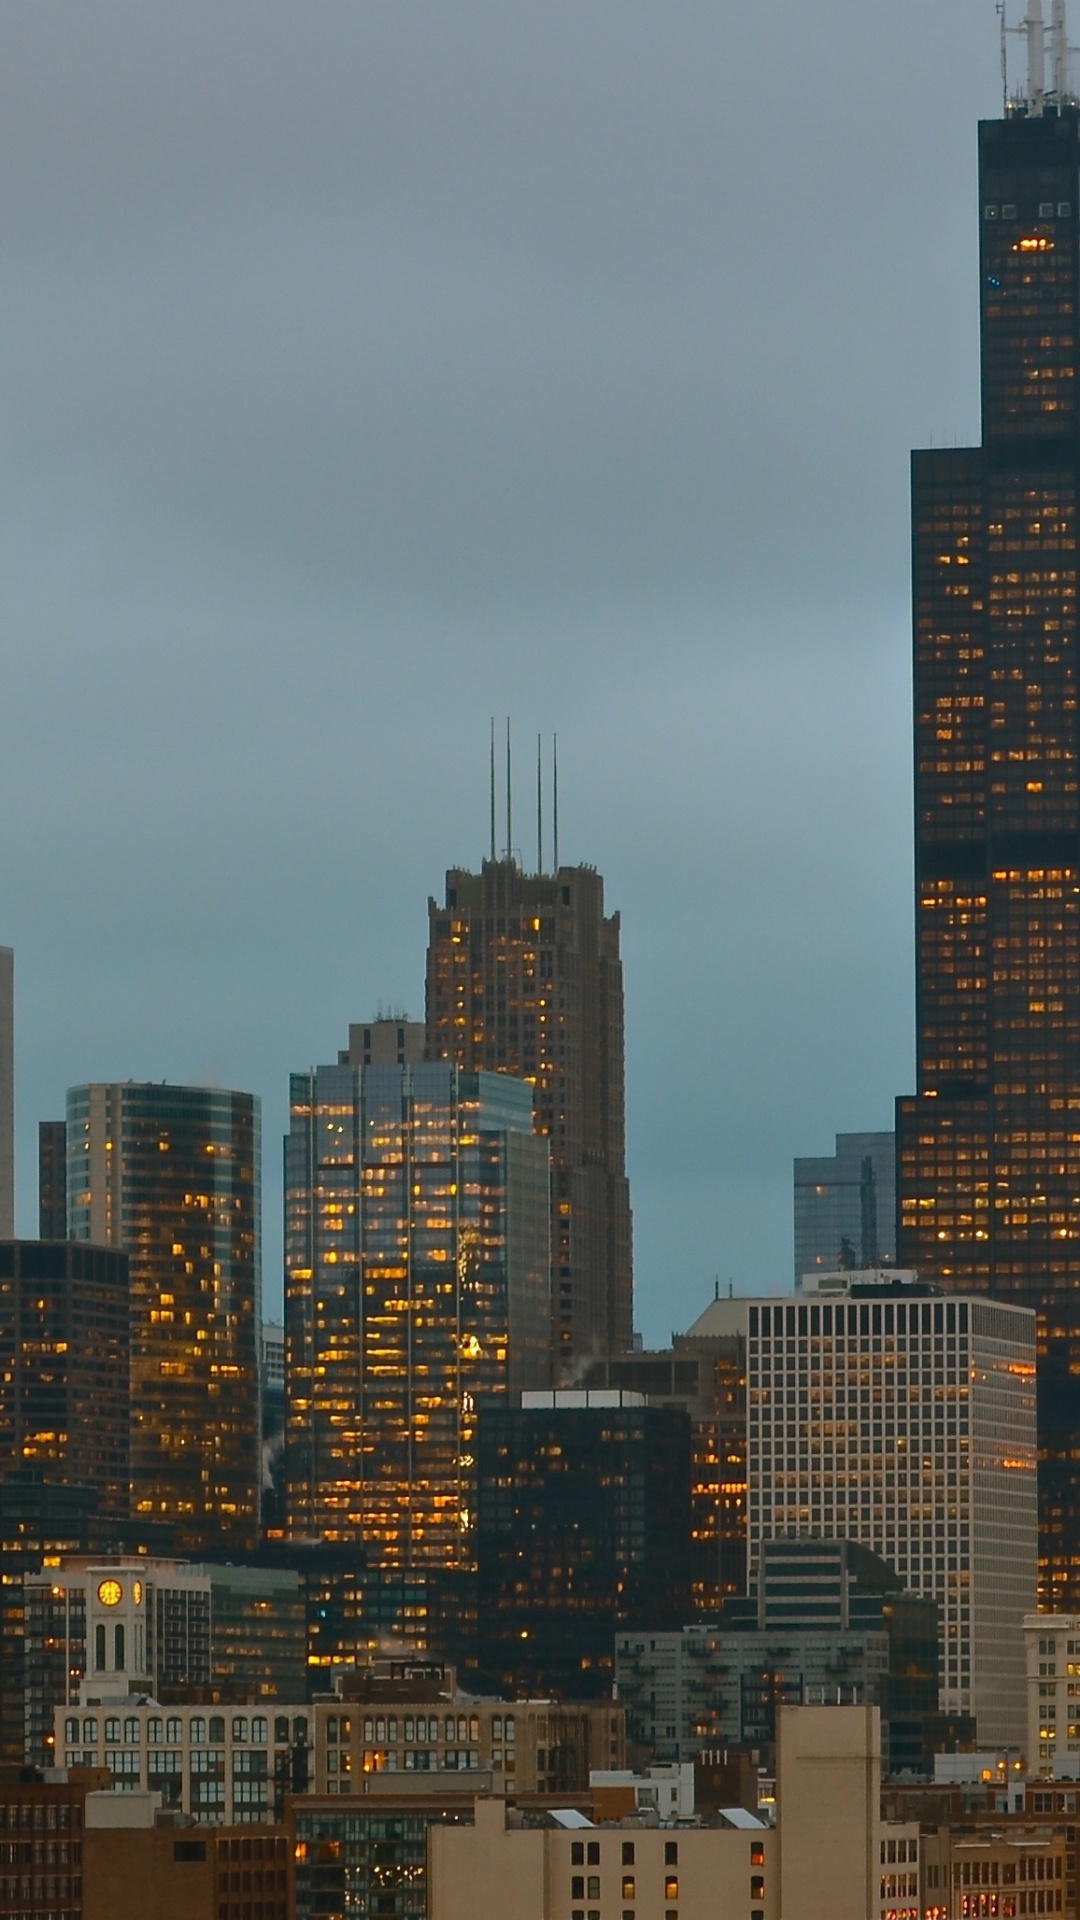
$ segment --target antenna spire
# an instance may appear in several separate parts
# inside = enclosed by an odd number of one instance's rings
[[[506,729],[506,828],[507,832],[506,857],[509,862],[513,858],[512,845],[512,768],[511,745],[511,720],[507,716]]]
[[[543,875],[543,837],[542,814],[542,762],[541,757],[542,737],[538,733],[537,740],[536,780],[537,814],[537,870],[538,876]]]
[[[490,857],[493,863],[496,858],[496,795],[494,718],[492,715],[490,724]]]
[[[553,734],[553,870],[556,875],[559,870],[559,849],[558,780],[557,734]]]
[[[1028,92],[1027,103],[1029,112],[1034,118],[1043,115],[1045,101],[1045,32],[1042,5],[1042,0],[1028,0],[1028,10],[1024,25],[1026,29],[1028,68]]]
[[[1052,0],[1050,33],[1051,55],[1051,81],[1056,105],[1059,112],[1065,104],[1068,93],[1068,54],[1065,0]]]

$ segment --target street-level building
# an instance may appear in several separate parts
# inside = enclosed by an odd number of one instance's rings
[[[149,1692],[163,1702],[215,1697],[233,1701],[303,1699],[306,1679],[306,1627],[298,1576],[285,1570],[192,1564],[136,1558],[91,1562],[72,1556],[24,1580],[24,1706],[25,1754],[32,1764],[42,1765],[51,1758],[55,1713],[62,1706],[77,1704],[87,1682],[95,1690]]]
[[[313,1790],[329,1794],[364,1792],[374,1775],[421,1774],[434,1786],[448,1774],[483,1774],[495,1793],[577,1793],[587,1789],[592,1772],[621,1769],[625,1763],[625,1717],[621,1706],[537,1700],[495,1701],[433,1694],[429,1697],[376,1700],[315,1699],[310,1710]]]
[[[160,1794],[162,1808],[189,1815],[201,1825],[266,1824],[288,1792],[307,1790],[310,1709],[273,1703],[265,1709],[231,1705],[163,1705],[155,1700],[83,1681],[78,1705],[57,1709],[53,1726],[57,1759],[67,1768],[107,1767],[113,1786],[123,1792]]]
[[[535,1920],[588,1920],[589,1914],[635,1914],[635,1920],[694,1920],[720,1914],[755,1920],[862,1920],[877,1910],[880,1880],[877,1748],[880,1730],[875,1709],[787,1708],[781,1719],[776,1828],[737,1808],[710,1827],[650,1825],[638,1815],[631,1823],[595,1825],[570,1810],[534,1820],[497,1799],[476,1802],[474,1821],[434,1827],[430,1837],[430,1920]]]

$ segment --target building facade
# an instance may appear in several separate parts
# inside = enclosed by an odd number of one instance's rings
[[[746,1591],[746,1356],[745,1315],[740,1304],[717,1299],[689,1332],[674,1335],[671,1349],[617,1354],[590,1366],[582,1383],[588,1388],[604,1387],[641,1393],[651,1406],[684,1406],[691,1419],[692,1459],[691,1506],[691,1604],[694,1615],[715,1620],[725,1600]]]
[[[130,1387],[129,1264],[126,1254],[113,1248],[71,1244],[60,1242],[0,1240],[0,1476],[19,1470],[37,1470],[49,1482],[92,1488],[99,1512],[128,1516],[130,1502]]]
[[[541,1693],[572,1700],[609,1696],[613,1679],[615,1634],[622,1625],[676,1626],[684,1618],[689,1599],[691,1434],[685,1409],[647,1406],[639,1395],[615,1391],[562,1390],[524,1395],[520,1407],[494,1401],[481,1410],[478,1440],[478,1665],[483,1684],[505,1693]]]
[[[941,1707],[948,1714],[975,1714],[983,1744],[1021,1747],[1027,1734],[1022,1624],[1035,1592],[1037,1549],[1034,1314],[1024,1308],[975,1298],[935,1298],[903,1279],[863,1288],[854,1274],[820,1279],[837,1292],[748,1306],[749,1482],[749,1556],[754,1579],[764,1542],[782,1535],[847,1536],[878,1553],[913,1592],[934,1599],[940,1608],[942,1642]]]
[[[43,1240],[64,1240],[67,1236],[67,1209],[66,1122],[62,1121],[40,1121],[38,1129],[39,1238]]]
[[[878,1909],[880,1844],[878,1746],[881,1731],[874,1708],[786,1708],[781,1717],[775,1829],[744,1813],[709,1826],[646,1824],[641,1818],[600,1824],[565,1812],[535,1813],[496,1800],[478,1801],[470,1822],[431,1831],[429,1920],[528,1920],[542,1912],[547,1920],[588,1920],[588,1915],[633,1914],[641,1920],[726,1914],[749,1920],[865,1920]]]
[[[1024,1751],[1029,1768],[1045,1777],[1080,1779],[1080,1615],[1030,1614],[1024,1621],[1027,1692],[1027,1736]]]
[[[1072,1453],[1080,1406],[1080,798],[1077,704],[1077,491],[1080,456],[1080,124],[1075,107],[1037,91],[1022,109],[979,127],[982,446],[917,452],[913,458],[917,1092],[897,1103],[900,1261],[957,1293],[982,1292],[1035,1309],[1040,1317],[1041,1598],[1047,1609],[1080,1607],[1080,1465]]]
[[[556,1382],[578,1384],[587,1363],[632,1345],[631,1213],[625,1166],[625,1083],[622,968],[619,947],[619,915],[605,916],[603,880],[594,869],[561,867],[554,875],[527,875],[512,858],[485,860],[479,875],[455,869],[447,873],[444,905],[429,900],[430,931],[427,970],[427,1057],[454,1059],[462,1068],[496,1070],[520,1076],[535,1087],[535,1126],[550,1142],[552,1173],[551,1240],[554,1293]]]
[[[308,1710],[276,1703],[265,1709],[231,1705],[165,1706],[143,1694],[131,1696],[102,1687],[99,1694],[84,1684],[80,1706],[57,1709],[54,1721],[54,1743],[57,1762],[66,1768],[105,1767],[120,1792],[159,1792],[163,1808],[209,1826],[267,1824],[286,1791],[306,1790],[306,1775],[297,1783],[296,1752],[306,1753],[310,1744]]]
[[[623,1768],[625,1761],[625,1716],[620,1706],[535,1700],[509,1702],[469,1698],[451,1687],[448,1694],[413,1686],[406,1690],[412,1697],[369,1699],[315,1699],[310,1710],[312,1747],[311,1790],[328,1794],[366,1792],[374,1775],[423,1775],[422,1784],[436,1790],[448,1774],[482,1774],[487,1789],[496,1793],[579,1793],[588,1789],[591,1772]]]
[[[895,1137],[890,1131],[835,1135],[835,1155],[794,1160],[794,1279],[797,1288],[804,1274],[847,1267],[875,1268],[896,1263]]]
[[[219,1827],[213,1834],[194,1835],[173,1823],[154,1825],[134,1795],[125,1795],[119,1807],[115,1793],[88,1795],[83,1840],[82,1909],[69,1913],[69,1920],[113,1920],[131,1910],[133,1888],[138,1888],[138,1920],[251,1920],[288,1920],[286,1831],[270,1826]]]
[[[409,1571],[470,1565],[474,1524],[474,1438],[477,1398],[545,1383],[550,1377],[549,1170],[547,1143],[532,1132],[532,1088],[504,1074],[463,1072],[447,1061],[412,1066],[324,1067],[291,1077],[291,1127],[286,1146],[285,1240],[287,1363],[286,1463],[290,1535],[363,1544],[370,1565]]]
[[[202,1553],[253,1546],[258,1536],[261,1472],[259,1346],[262,1320],[259,1227],[260,1147],[258,1102],[248,1094],[211,1089],[127,1083],[86,1085],[69,1091],[67,1104],[68,1222],[70,1239],[123,1248],[129,1254],[131,1285],[132,1510],[135,1515],[172,1524],[180,1551]]]
[[[724,1747],[773,1749],[780,1706],[817,1704],[876,1705],[882,1713],[883,1761],[889,1772],[922,1772],[938,1719],[940,1649],[937,1605],[904,1591],[892,1570],[879,1557],[849,1540],[783,1538],[763,1544],[755,1596],[726,1604],[719,1622],[695,1624],[674,1632],[622,1632],[616,1640],[616,1680],[634,1756],[683,1763]]]
[[[115,1693],[149,1691],[162,1703],[203,1698],[232,1701],[303,1700],[306,1683],[306,1621],[298,1575],[284,1571],[233,1566],[211,1567],[136,1557],[94,1561],[74,1556],[24,1579],[24,1753],[31,1764],[41,1765],[52,1759],[51,1739],[56,1711],[77,1704],[87,1689]]]

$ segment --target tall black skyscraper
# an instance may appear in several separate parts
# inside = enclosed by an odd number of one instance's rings
[[[1067,90],[1063,4],[1055,0],[1047,46],[1040,25],[1030,29],[1031,69],[1026,96],[979,130],[982,447],[915,453],[913,483],[917,1000],[917,1096],[898,1101],[898,1259],[952,1289],[981,1290],[1039,1310],[1040,1550],[1043,1603],[1080,1607],[1080,1459],[1073,1456],[1080,1419],[1080,759],[1077,710],[1077,518],[1080,453],[1080,115]]]

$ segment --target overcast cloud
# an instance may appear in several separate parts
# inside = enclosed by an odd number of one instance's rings
[[[792,1155],[830,1151],[833,1131],[890,1126],[894,1095],[912,1085],[912,985],[907,460],[911,445],[977,438],[975,121],[999,110],[993,0],[779,0],[753,8],[725,0],[316,0],[7,0],[0,21],[0,939],[17,947],[20,1230],[36,1232],[36,1125],[84,1078],[216,1079],[263,1096],[267,1304],[280,1302],[280,1152],[289,1070],[335,1057],[349,1023],[391,999],[421,1014],[427,895],[485,850],[488,715],[514,715],[527,819],[530,742],[560,733],[563,858],[595,862],[623,919],[638,1323],[650,1340],[690,1321],[720,1278],[745,1290],[790,1284]]]

